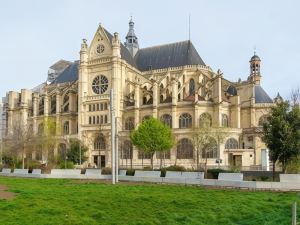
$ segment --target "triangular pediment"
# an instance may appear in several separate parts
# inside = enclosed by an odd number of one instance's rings
[[[100,25],[99,26],[97,30],[91,43],[88,51],[89,59],[103,58],[108,57],[112,55],[112,48],[111,41],[107,34],[107,33],[104,28]]]

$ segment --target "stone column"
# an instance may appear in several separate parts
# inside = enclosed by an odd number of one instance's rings
[[[137,84],[135,84],[134,91],[135,91],[134,98],[135,102],[134,111],[135,120],[135,124],[138,125],[140,121],[140,116],[139,112],[140,104],[140,86]]]
[[[157,114],[158,100],[158,91],[157,84],[154,80],[153,87],[153,118],[157,118]]]

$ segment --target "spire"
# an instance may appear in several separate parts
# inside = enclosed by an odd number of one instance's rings
[[[126,47],[129,51],[133,57],[134,57],[137,52],[139,48],[138,41],[138,39],[134,32],[134,23],[131,15],[131,18],[129,22],[129,30],[127,34],[126,39],[125,45]]]

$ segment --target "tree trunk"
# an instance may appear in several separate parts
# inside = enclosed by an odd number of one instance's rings
[[[196,153],[197,157],[197,163],[196,161],[197,165],[197,170],[201,169],[200,168],[199,163],[199,150],[197,148],[197,155]]]
[[[153,161],[154,153],[151,153],[151,168],[153,171]]]
[[[24,169],[25,165],[25,148],[23,145],[23,147],[22,151],[23,149],[22,154],[22,169]]]
[[[207,155],[206,153],[205,162],[205,178],[207,178]]]
[[[273,160],[272,171],[273,181],[275,181],[275,162],[277,162]]]

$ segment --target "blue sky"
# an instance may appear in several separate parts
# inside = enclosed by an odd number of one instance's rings
[[[59,59],[74,60],[79,59],[79,51],[82,37],[91,41],[99,23],[112,33],[118,31],[123,42],[128,29],[128,23],[131,13],[135,22],[135,30],[139,39],[140,47],[146,47],[154,45],[180,41],[188,39],[188,17],[191,13],[191,39],[205,63],[212,67],[215,71],[220,68],[228,80],[237,81],[239,77],[244,81],[249,74],[249,60],[253,54],[254,46],[262,61],[262,85],[272,98],[279,92],[285,97],[289,96],[291,89],[300,86],[300,74],[298,67],[300,60],[300,1],[295,0],[277,1],[258,0],[244,1],[237,0],[183,1],[170,0],[132,1],[61,0],[11,0],[7,1],[2,0],[0,7],[0,64],[1,68],[0,83],[0,95],[4,96],[6,91],[24,88],[32,88],[46,80],[48,68]]]

